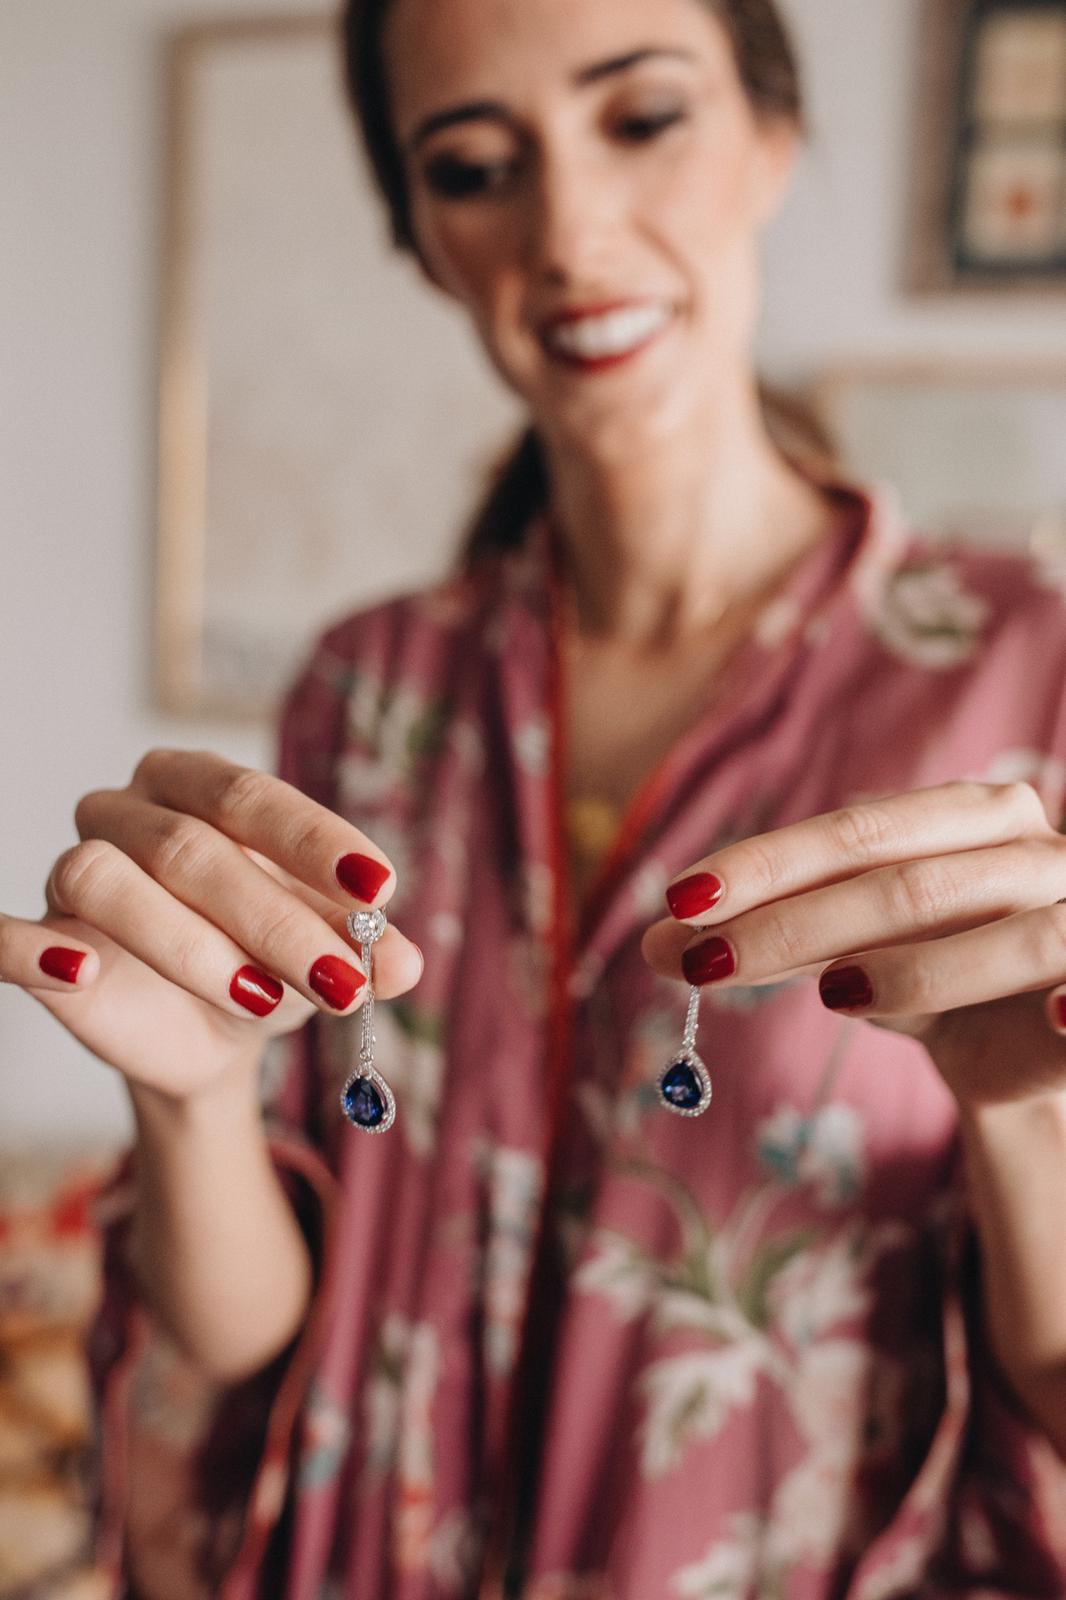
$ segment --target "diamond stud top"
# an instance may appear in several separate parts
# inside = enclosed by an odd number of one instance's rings
[[[347,928],[353,940],[362,945],[376,943],[384,934],[387,924],[387,920],[384,910],[379,909],[353,912],[348,915]]]

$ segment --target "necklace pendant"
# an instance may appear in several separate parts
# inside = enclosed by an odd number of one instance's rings
[[[659,1094],[664,1107],[678,1116],[698,1117],[706,1111],[712,1099],[712,1085],[707,1067],[695,1049],[700,993],[699,987],[691,986],[688,1012],[682,1046],[678,1053],[667,1063],[658,1079]]]

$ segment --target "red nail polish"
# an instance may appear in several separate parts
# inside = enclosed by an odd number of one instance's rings
[[[819,990],[822,1001],[828,1009],[835,1011],[867,1008],[873,1004],[874,996],[872,985],[867,973],[860,966],[850,966],[824,972],[819,981]]]
[[[737,969],[737,960],[734,950],[726,940],[716,936],[686,951],[682,957],[682,966],[685,977],[690,984],[699,986],[723,980],[733,975]]]
[[[253,965],[245,965],[235,973],[228,992],[233,1000],[258,1017],[263,1017],[271,1013],[283,998],[283,985],[277,980]]]
[[[326,955],[318,959],[311,969],[308,980],[311,988],[334,1009],[342,1011],[348,1008],[366,983],[365,975],[342,959],[334,956]]]
[[[1053,1009],[1056,1023],[1059,1028],[1066,1032],[1066,994],[1061,994],[1056,996],[1053,1002]]]
[[[722,897],[724,886],[715,875],[708,873],[697,873],[689,876],[670,886],[666,892],[666,900],[671,913],[676,919],[683,920],[697,916],[713,908]]]
[[[343,888],[357,899],[370,902],[374,899],[390,875],[390,869],[376,860],[360,854],[352,853],[341,858],[336,865],[336,876]]]
[[[62,947],[50,947],[40,955],[38,964],[41,970],[50,977],[72,984],[76,983],[79,971],[85,959],[85,952]]]

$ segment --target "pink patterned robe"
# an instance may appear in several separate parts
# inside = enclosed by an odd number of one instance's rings
[[[281,773],[368,832],[399,871],[391,916],[426,951],[425,977],[409,996],[377,1007],[378,1064],[397,1092],[399,1119],[388,1136],[368,1139],[344,1122],[338,1094],[355,1056],[358,1021],[319,1018],[271,1064],[267,1088],[275,1157],[315,1249],[319,1289],[305,1333],[266,1373],[225,1392],[204,1385],[134,1303],[124,1262],[123,1181],[110,1194],[108,1291],[92,1348],[104,1398],[98,1557],[125,1596],[305,1600],[909,1600],[1066,1595],[1066,1469],[1020,1411],[981,1344],[975,1244],[964,1215],[953,1101],[917,1043],[825,1011],[811,982],[703,995],[699,1046],[713,1073],[714,1101],[702,1120],[676,1119],[658,1105],[654,1079],[680,1043],[687,989],[649,971],[638,948],[670,878],[720,844],[867,797],[966,777],[1031,780],[1058,821],[1066,793],[1066,576],[1012,557],[924,549],[906,533],[890,495],[836,485],[842,531],[806,556],[729,669],[724,693],[641,788],[579,927],[568,924],[554,547],[544,518],[532,522],[524,549],[437,588],[355,615],[326,633],[284,707]]]

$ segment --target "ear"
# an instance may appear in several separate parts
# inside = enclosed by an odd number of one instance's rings
[[[775,218],[786,198],[802,147],[802,134],[792,119],[782,116],[768,118],[760,124],[758,135],[758,152],[754,208],[757,221],[765,227]]]

